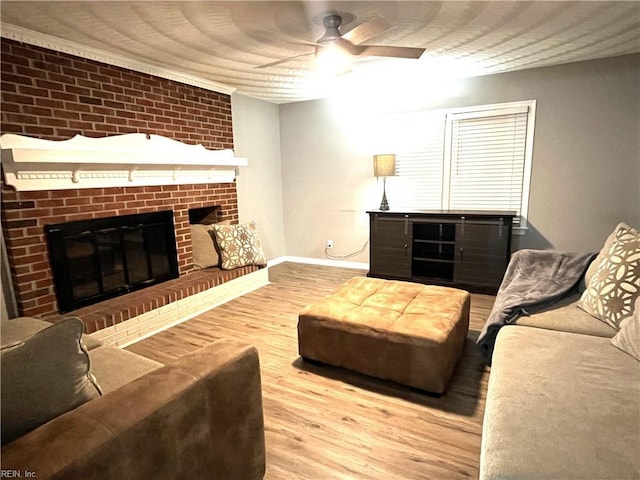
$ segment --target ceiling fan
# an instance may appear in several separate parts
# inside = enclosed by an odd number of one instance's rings
[[[364,45],[363,42],[390,29],[391,25],[381,17],[377,16],[355,27],[343,35],[339,29],[343,23],[349,23],[354,19],[353,15],[347,13],[329,12],[318,16],[313,19],[314,23],[322,24],[326,30],[323,36],[315,42],[305,42],[301,44],[315,47],[314,52],[297,55],[258,66],[255,68],[264,68],[277,65],[310,55],[319,56],[324,49],[331,48],[337,48],[353,56],[372,56],[417,59],[427,50],[422,48],[373,45]]]

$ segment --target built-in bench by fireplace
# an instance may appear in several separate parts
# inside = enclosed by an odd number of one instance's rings
[[[63,313],[166,281],[179,276],[175,233],[172,210],[112,217],[49,225],[45,228],[49,249],[59,310]]]

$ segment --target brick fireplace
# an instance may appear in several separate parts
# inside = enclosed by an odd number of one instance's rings
[[[196,87],[9,40],[2,39],[1,133],[14,133],[53,140],[67,139],[77,134],[98,137],[127,133],[157,134],[187,143],[200,144],[209,149],[233,148],[233,137],[230,96]],[[192,270],[189,210],[217,206],[218,219],[238,221],[237,193],[235,183],[200,184],[16,192],[2,181],[2,224],[19,314],[31,316],[49,316],[58,313],[44,229],[47,224],[171,209],[174,213],[179,271],[182,276]]]

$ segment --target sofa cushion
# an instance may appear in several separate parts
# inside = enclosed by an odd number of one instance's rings
[[[636,301],[633,315],[622,323],[620,331],[611,339],[612,344],[621,350],[630,355],[637,360],[640,361],[640,297]]]
[[[102,390],[103,394],[111,392],[151,371],[163,366],[161,363],[154,361],[120,348],[108,346],[103,346],[90,352],[92,371]]]
[[[489,382],[483,429],[480,472],[480,480],[512,478],[560,478],[564,479],[607,478],[614,479],[637,478],[640,465],[640,363],[611,345],[607,338],[519,326],[508,326],[501,329],[497,338]]]
[[[618,330],[622,321],[631,316],[635,300],[640,293],[640,234],[634,229],[630,227],[622,227],[617,230],[615,238],[609,249],[605,254],[588,284],[579,304],[580,308]]]
[[[52,325],[51,323],[32,317],[20,317],[1,321],[0,322],[0,339],[3,347],[21,342],[29,338],[38,332]]]
[[[95,349],[103,345],[102,340],[101,340],[95,336],[90,334],[83,334],[81,339],[86,349],[90,352]]]
[[[583,334],[610,338],[617,334],[617,330],[587,313],[578,307],[580,295],[573,295],[556,303],[548,309],[531,315],[522,315],[514,322],[519,325]]]
[[[50,322],[32,317],[19,317],[0,321],[0,338],[3,346],[14,344],[24,341],[38,332],[52,325]],[[90,335],[82,334],[82,341],[87,350],[91,350],[102,345],[101,340]]]
[[[250,265],[266,265],[267,261],[263,251],[261,242],[257,232],[257,226],[255,222],[238,225],[223,225],[215,224],[213,227],[217,243],[220,248],[222,261],[221,268],[227,270]]]
[[[3,347],[1,353],[1,414],[2,444],[6,443],[34,429],[52,419],[100,395],[100,390],[91,373],[89,356],[81,342],[83,323],[78,318],[69,318],[36,333],[31,337],[12,346]]]

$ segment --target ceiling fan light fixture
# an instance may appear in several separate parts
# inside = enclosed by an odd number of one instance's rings
[[[340,29],[341,25],[350,23],[354,19],[353,15],[347,13],[329,12],[320,16],[316,16],[313,21],[318,25],[321,21],[325,31],[323,36],[313,43],[305,42],[305,45],[315,45],[316,69],[320,69],[337,74],[350,71],[351,56],[369,56],[417,59],[425,52],[425,48],[402,47],[383,45],[367,45],[362,42],[379,35],[392,27],[380,17],[376,16],[356,26],[343,35]],[[275,66],[313,53],[296,55],[255,67],[262,68]]]
[[[316,69],[321,73],[329,75],[338,75],[350,71],[351,63],[351,55],[338,46],[334,44],[329,44],[326,46],[316,48],[315,61]]]

